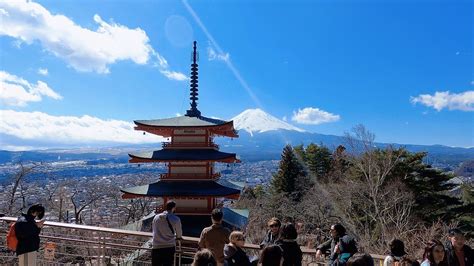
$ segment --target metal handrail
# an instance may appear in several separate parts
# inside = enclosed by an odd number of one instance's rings
[[[104,233],[126,236],[144,237],[149,239],[152,238],[152,232],[147,232],[137,231],[118,229],[103,227],[74,224],[47,221],[43,224],[47,227],[55,227],[73,230],[82,230],[92,232],[97,232],[99,235],[97,240],[82,239],[78,237],[67,237],[44,234],[41,235],[42,238],[59,242],[62,241],[71,241],[77,243],[82,243],[91,246],[91,244],[97,245],[97,249],[109,249],[113,248],[118,249],[123,248],[129,250],[145,250],[149,251],[153,248],[112,242],[116,238],[103,236]],[[182,239],[177,241],[177,250],[176,255],[179,262],[182,260],[182,255],[186,255],[193,256],[197,250],[197,245],[200,239],[195,237],[183,236]],[[301,250],[304,255],[313,257],[316,253],[315,249],[300,246]],[[382,265],[385,256],[376,254],[371,254],[375,261],[375,265]],[[258,245],[246,243],[243,248],[257,252],[262,248]],[[13,217],[0,217],[0,221],[9,222],[16,222],[17,218]],[[182,244],[192,244],[192,246],[187,246]],[[323,263],[321,260],[316,263]]]

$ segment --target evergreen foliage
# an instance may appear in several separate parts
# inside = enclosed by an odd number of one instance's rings
[[[286,145],[283,150],[280,161],[279,166],[278,172],[274,174],[271,183],[271,187],[272,193],[283,193],[288,195],[292,197],[295,201],[299,201],[304,193],[305,190],[308,189],[309,185],[306,174],[293,149],[291,145]]]
[[[397,151],[400,157],[399,163],[396,165],[391,174],[392,178],[400,178],[415,195],[415,204],[414,208],[416,215],[426,222],[434,222],[440,219],[446,221],[450,221],[458,217],[464,212],[463,203],[461,198],[457,197],[451,192],[457,185],[449,181],[455,176],[451,174],[440,171],[423,162],[427,154],[423,152],[411,153],[402,148]]]
[[[325,146],[319,146],[311,142],[306,148],[302,145],[296,146],[294,149],[295,153],[304,163],[307,169],[312,176],[317,180],[321,180],[327,177],[328,173],[331,171],[333,163],[333,158],[330,150]]]

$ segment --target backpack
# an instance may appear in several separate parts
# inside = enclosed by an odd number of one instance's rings
[[[16,236],[15,225],[16,224],[14,221],[12,224],[11,222],[9,229],[7,233],[6,242],[7,248],[12,251],[16,251],[17,246],[18,244],[18,240]]]

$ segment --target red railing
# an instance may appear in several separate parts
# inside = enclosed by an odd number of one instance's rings
[[[218,149],[219,147],[220,146],[216,144],[211,142],[167,142],[163,142],[162,145],[163,148],[192,148],[196,147],[203,148],[207,148]]]
[[[160,179],[207,179],[207,178],[211,179],[215,179],[221,177],[221,174],[219,173],[213,173],[212,175],[208,175],[203,173],[202,174],[192,173],[173,173],[171,174],[165,173],[161,174],[160,175]]]

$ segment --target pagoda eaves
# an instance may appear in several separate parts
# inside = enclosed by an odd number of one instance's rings
[[[151,184],[124,189],[120,191],[124,193],[123,198],[148,197],[196,197],[211,196],[216,197],[237,198],[240,194],[240,190],[224,186],[214,181],[205,181],[201,180],[189,181],[165,181],[161,180]]]
[[[158,162],[173,162],[177,161],[190,162],[216,162],[233,163],[240,162],[235,153],[227,153],[212,149],[164,149],[140,154],[128,154],[131,158],[128,162],[135,163]]]
[[[169,137],[173,135],[173,131],[177,129],[203,129],[208,131],[210,135],[214,135],[230,137],[238,137],[237,131],[233,128],[233,121],[226,121],[204,117],[203,116],[197,117],[180,116],[180,117],[150,120],[137,120],[133,122],[137,125],[134,129],[165,137]]]

